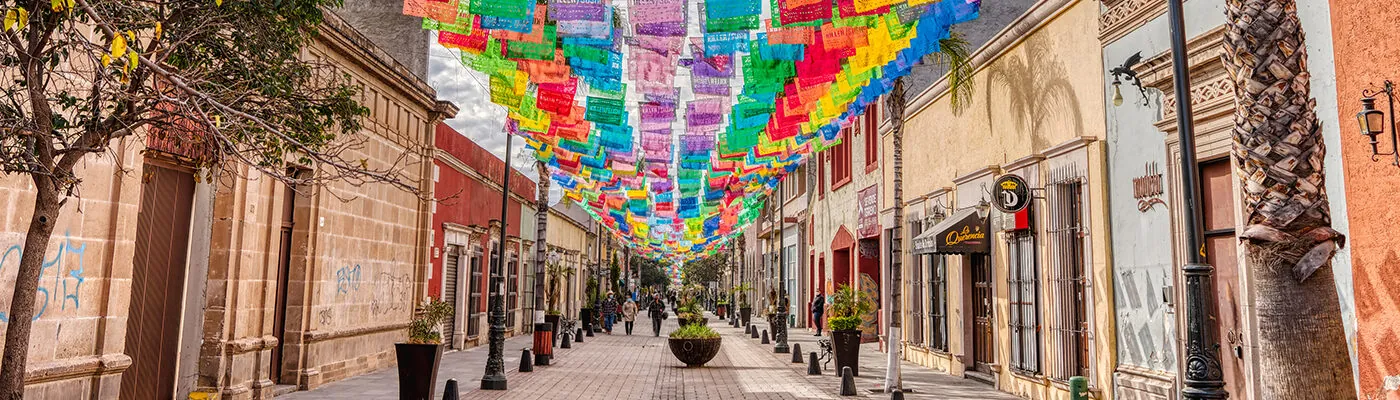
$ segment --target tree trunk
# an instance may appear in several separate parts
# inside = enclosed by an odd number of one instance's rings
[[[886,291],[889,295],[889,299],[885,306],[889,311],[889,322],[888,335],[889,349],[887,363],[887,372],[884,384],[887,394],[902,387],[902,380],[900,365],[902,342],[901,304],[902,298],[902,272],[897,263],[902,254],[901,249],[902,243],[895,242],[895,237],[902,237],[903,221],[902,139],[903,115],[905,107],[903,77],[895,80],[887,99],[891,118],[892,153],[891,158],[893,201],[893,227],[894,237],[889,238],[891,251],[890,270],[888,274],[890,284]],[[878,132],[874,135],[867,136],[867,140],[874,140],[879,137]]]
[[[536,216],[536,232],[535,281],[534,298],[536,323],[543,323],[546,311],[540,307],[544,302],[544,281],[546,274],[547,239],[546,235],[549,206],[548,196],[550,181],[548,171],[543,162],[537,162],[536,166],[539,176],[539,181],[537,185]],[[552,303],[545,307],[552,307]]]
[[[60,208],[61,197],[50,178],[34,174],[36,197],[34,209],[22,252],[11,303],[5,337],[3,364],[0,368],[0,399],[22,399],[24,394],[27,353],[34,314],[35,297],[43,263]]]
[[[1234,82],[1237,107],[1233,157],[1239,168],[1246,224],[1240,236],[1247,270],[1252,276],[1258,332],[1254,344],[1259,386],[1257,398],[1354,398],[1355,392],[1346,341],[1343,332],[1337,293],[1330,271],[1313,272],[1327,264],[1343,238],[1332,230],[1322,168],[1325,151],[1310,93],[1303,33],[1298,21],[1295,0],[1232,0],[1226,2],[1227,25],[1225,62]]]

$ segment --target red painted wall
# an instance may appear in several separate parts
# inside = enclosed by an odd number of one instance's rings
[[[1351,246],[1357,325],[1355,349],[1358,356],[1359,396],[1400,399],[1400,391],[1381,394],[1385,377],[1400,375],[1400,288],[1400,235],[1395,234],[1394,224],[1400,217],[1400,209],[1393,205],[1396,191],[1400,186],[1400,169],[1391,164],[1391,157],[1382,155],[1380,162],[1372,162],[1369,140],[1360,134],[1356,116],[1360,109],[1361,90],[1381,85],[1386,79],[1400,82],[1400,25],[1388,22],[1400,20],[1400,4],[1392,0],[1331,0],[1334,47],[1342,141],[1341,149],[1328,149],[1342,154],[1350,233],[1347,244]],[[1378,137],[1382,153],[1390,149],[1389,128],[1386,133]],[[1377,101],[1378,109],[1389,112],[1384,96]]]
[[[459,171],[441,157],[435,159],[438,175],[434,191],[438,203],[433,218],[435,256],[432,261],[434,271],[429,282],[428,293],[434,297],[441,298],[443,268],[444,224],[448,223],[485,228],[489,228],[491,220],[500,220],[501,206],[501,192],[491,184],[499,185],[505,165],[503,161],[445,124],[438,124],[435,138],[436,146],[461,162],[481,176],[475,177]],[[519,237],[522,212],[522,206],[530,208],[524,212],[528,218],[534,218],[533,204],[520,202],[512,197],[508,207],[507,236]],[[533,203],[536,198],[536,185],[518,171],[512,171],[511,192]],[[483,274],[486,273],[496,249],[490,246],[490,232],[480,237],[478,244],[482,247],[485,257],[482,263]],[[482,293],[487,293],[488,279],[482,279],[478,290]],[[512,146],[518,151],[524,141],[514,140]],[[462,274],[470,273],[466,269],[469,264],[464,258],[462,265]],[[507,252],[513,251],[521,256],[521,249],[511,247]],[[486,301],[482,301],[478,311],[485,311]]]

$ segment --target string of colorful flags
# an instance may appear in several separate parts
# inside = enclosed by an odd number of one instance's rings
[[[460,51],[462,64],[489,77],[489,100],[508,109],[507,132],[523,137],[529,149],[550,168],[552,180],[563,188],[564,197],[581,205],[642,256],[682,261],[712,253],[754,220],[780,180],[815,153],[839,144],[839,133],[925,55],[938,51],[939,40],[949,37],[949,26],[977,17],[981,0],[423,0],[404,0],[404,14],[423,17],[423,28],[436,31],[439,44]],[[681,278],[673,267],[671,279]]]

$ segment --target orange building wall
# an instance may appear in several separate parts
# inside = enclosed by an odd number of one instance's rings
[[[1348,242],[1351,248],[1357,321],[1356,348],[1358,363],[1360,397],[1400,399],[1400,391],[1382,393],[1385,377],[1400,381],[1400,306],[1400,244],[1395,226],[1400,219],[1400,208],[1395,207],[1397,192],[1400,187],[1400,168],[1391,164],[1392,156],[1382,156],[1378,162],[1372,162],[1369,140],[1360,133],[1355,115],[1360,109],[1361,90],[1380,85],[1388,79],[1400,82],[1400,26],[1392,23],[1400,19],[1400,4],[1392,0],[1331,0],[1332,20],[1342,143],[1340,151],[1342,156],[1351,236]],[[1382,153],[1390,149],[1388,132],[1380,137]],[[1384,98],[1376,105],[1383,111],[1389,111]]]

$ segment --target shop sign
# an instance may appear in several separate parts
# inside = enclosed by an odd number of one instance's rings
[[[993,204],[998,210],[1009,214],[1021,211],[1028,207],[1032,198],[1030,187],[1023,178],[1014,174],[1006,174],[995,180],[993,187],[993,195],[994,199]]]
[[[880,230],[878,219],[878,194],[877,186],[873,185],[858,192],[858,231],[857,233],[860,238],[867,238],[875,236],[879,234]]]

